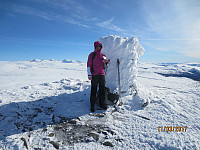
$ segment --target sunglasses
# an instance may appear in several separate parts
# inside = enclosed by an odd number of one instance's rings
[[[103,47],[101,45],[97,45],[96,47]]]

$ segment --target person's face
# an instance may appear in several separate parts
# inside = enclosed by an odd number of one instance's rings
[[[94,48],[97,50],[101,50],[101,45],[98,45]]]

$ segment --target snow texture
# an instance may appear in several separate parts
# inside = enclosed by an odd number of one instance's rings
[[[22,61],[12,62],[0,61],[0,149],[4,150],[39,149],[43,150],[50,149],[79,149],[83,150],[94,149],[102,150],[117,149],[121,150],[128,149],[139,149],[143,150],[150,149],[190,149],[195,150],[200,148],[200,126],[199,128],[200,120],[200,83],[198,79],[200,70],[200,63],[170,63],[164,64],[138,63],[137,68],[137,95],[122,93],[123,106],[119,107],[120,112],[114,111],[114,108],[110,105],[107,111],[98,110],[94,113],[90,113],[90,82],[87,77],[86,64],[74,62],[66,63],[62,63],[62,61],[48,60],[36,60],[34,61]],[[128,62],[133,58],[137,58],[142,55],[141,51],[137,50],[127,59],[122,59],[136,67],[136,61]],[[133,71],[134,76],[126,76],[122,74],[122,85],[133,83],[128,77],[134,78],[136,71]],[[114,65],[112,70],[116,69],[116,58],[108,53],[107,57],[111,59],[110,68]],[[116,36],[109,36],[107,40],[102,38],[103,43],[110,39],[115,42],[117,40],[127,41]],[[161,127],[172,127],[182,129],[171,131],[169,130],[161,131]],[[146,107],[141,107],[142,102],[150,102]],[[118,85],[113,84],[113,88],[117,88]],[[123,58],[122,52],[119,59]],[[131,40],[126,44],[130,43],[135,40]],[[122,63],[124,68],[126,63]],[[111,79],[118,75],[115,74]],[[129,82],[125,81],[125,77]]]
[[[112,36],[103,37],[98,40],[103,44],[102,54],[103,52],[109,60],[110,59],[109,67],[108,68],[106,74],[106,86],[110,88],[111,92],[112,92],[116,91],[119,87],[118,80],[118,73],[117,60],[118,58],[120,62],[119,71],[120,69],[120,74],[121,90],[126,92],[130,94],[131,93],[136,90],[136,86],[137,68],[138,59],[143,55],[144,51],[144,49],[140,44],[137,38],[136,37],[128,38],[123,38],[119,36],[118,36],[110,35]]]
[[[137,83],[138,87],[138,92],[137,96],[122,94],[124,105],[120,108],[123,113],[115,112],[111,113],[114,107],[109,107],[107,111],[98,110],[94,113],[90,113],[90,104],[89,100],[90,94],[90,83],[87,78],[86,64],[80,63],[62,63],[62,61],[50,61],[45,60],[37,62],[0,62],[0,80],[1,84],[0,93],[0,148],[12,150],[21,149],[84,149],[146,149],[199,149],[200,134],[200,130],[199,126],[200,122],[200,103],[199,99],[200,95],[200,82],[188,77],[170,76],[166,77],[157,73],[163,73],[170,74],[172,70],[174,75],[180,71],[189,72],[194,69],[197,74],[200,70],[200,63],[176,64],[161,64],[139,63],[137,67],[138,71]],[[179,132],[171,131],[158,131],[158,127],[184,127],[184,131]],[[141,101],[148,101],[151,102],[146,108],[141,107]]]

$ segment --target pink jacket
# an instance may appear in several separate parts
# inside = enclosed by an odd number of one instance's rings
[[[105,75],[104,68],[103,69],[103,64],[105,61],[106,57],[103,53],[102,54],[100,49],[100,51],[96,50],[93,51],[95,52],[90,53],[88,59],[87,63],[87,67],[88,77],[92,77],[92,75]],[[93,67],[95,72],[92,72],[91,69],[92,63],[92,59],[93,53],[96,53],[96,55],[93,61]]]

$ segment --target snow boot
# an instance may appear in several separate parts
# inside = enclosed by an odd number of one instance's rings
[[[105,110],[107,110],[107,106],[105,105],[100,105],[99,107]]]
[[[91,112],[95,112],[95,111],[94,107],[91,107]]]

